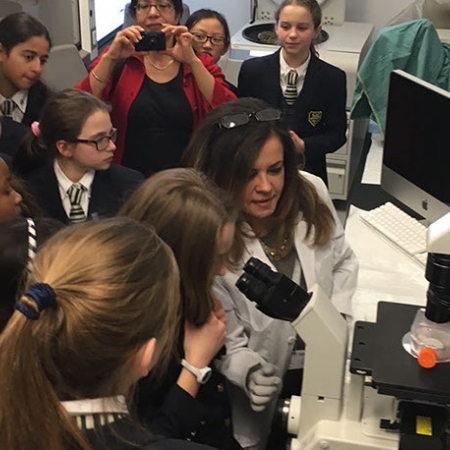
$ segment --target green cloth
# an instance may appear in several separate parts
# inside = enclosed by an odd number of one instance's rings
[[[385,28],[381,30],[372,46],[369,50],[358,72],[351,113],[351,118],[365,118],[369,117],[376,122],[384,139],[390,72],[395,69],[401,69],[408,73],[440,87],[446,90],[450,90],[450,45],[441,43],[433,24],[429,20],[421,19]]]

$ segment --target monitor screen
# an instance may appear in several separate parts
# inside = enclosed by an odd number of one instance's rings
[[[434,221],[450,211],[450,93],[402,71],[396,70],[391,73],[388,104],[383,158],[382,179],[381,185],[384,190],[430,222]]]
[[[123,25],[124,21],[124,13],[125,5],[131,1],[129,0],[95,0],[95,17],[97,36],[97,41],[99,42],[109,34]]]

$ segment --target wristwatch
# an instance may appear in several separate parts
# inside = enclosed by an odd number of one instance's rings
[[[181,360],[181,365],[185,368],[190,372],[195,375],[197,380],[200,384],[204,384],[210,379],[212,372],[211,368],[207,366],[203,368],[199,368],[195,367],[190,364],[184,359]]]

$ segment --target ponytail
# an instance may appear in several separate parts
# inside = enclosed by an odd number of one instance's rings
[[[0,372],[2,376],[0,382],[0,447],[6,449],[34,449],[59,450],[63,449],[80,450],[91,450],[76,424],[61,405],[59,400],[44,368],[43,360],[51,364],[52,356],[48,349],[50,340],[56,337],[56,321],[38,323],[39,328],[48,327],[45,333],[35,333],[35,323],[17,311],[0,337]],[[22,297],[21,301],[29,301],[26,297]]]
[[[179,278],[174,257],[170,249],[151,228],[128,219],[115,218],[81,224],[63,229],[45,243],[36,255],[25,295],[21,297],[14,313],[0,337],[0,449],[53,450],[90,450],[88,443],[74,421],[59,402],[77,399],[114,396],[123,393],[131,394],[132,386],[138,376],[134,369],[136,355],[149,340],[156,338],[155,370],[164,371],[178,334],[179,318]]]
[[[56,154],[56,148],[50,149],[45,145],[40,136],[37,136],[29,129],[24,136],[17,152],[13,157],[12,164],[12,168],[13,172],[21,177],[25,177],[33,171],[46,164],[55,158]]]

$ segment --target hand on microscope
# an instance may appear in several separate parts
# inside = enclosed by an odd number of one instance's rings
[[[257,366],[250,371],[247,377],[247,388],[249,395],[251,407],[255,412],[259,412],[263,411],[274,396],[278,391],[282,381],[280,377],[278,376],[279,372],[277,367],[269,363],[263,363]]]

